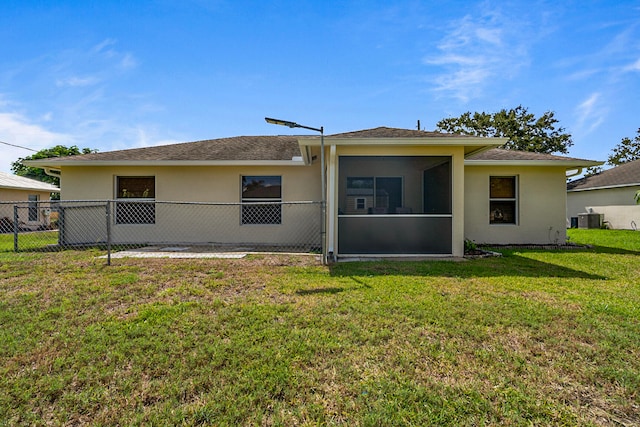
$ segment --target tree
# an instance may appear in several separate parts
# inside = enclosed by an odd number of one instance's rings
[[[615,166],[639,159],[640,159],[640,129],[639,127],[637,134],[633,140],[627,137],[623,138],[619,144],[612,149],[612,153],[608,156],[607,165]]]
[[[11,163],[11,170],[17,175],[26,177],[53,184],[59,186],[59,178],[52,176],[46,174],[43,169],[31,167],[24,165],[22,161],[29,160],[36,160],[54,157],[61,157],[98,152],[94,149],[84,148],[80,149],[76,146],[67,147],[62,145],[58,145],[51,148],[43,149],[34,154],[17,160]]]
[[[599,174],[605,170],[600,166],[592,166],[585,169],[583,177],[585,178]]]
[[[541,117],[537,118],[522,105],[510,110],[503,109],[496,113],[490,114],[484,112],[480,113],[466,112],[459,117],[442,119],[436,125],[437,130],[446,132],[486,137],[505,137],[509,139],[503,148],[517,150],[544,153],[568,153],[568,148],[573,145],[572,138],[562,127],[555,127],[558,122],[553,112],[545,112]]]

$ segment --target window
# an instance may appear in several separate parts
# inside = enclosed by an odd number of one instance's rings
[[[517,224],[517,180],[515,176],[499,177],[492,176],[490,179],[490,224]]]
[[[254,224],[282,224],[282,207],[281,176],[242,176],[242,189],[241,200],[242,204],[241,215],[241,224],[245,225]]]
[[[117,197],[116,209],[116,224],[155,224],[155,177],[116,177],[116,184]],[[126,201],[122,200],[129,199]]]
[[[37,195],[28,195],[28,221],[38,221],[38,202],[39,196]]]
[[[394,214],[411,215],[452,215],[452,160],[451,156],[342,156],[338,158],[338,215],[390,215]]]
[[[356,213],[366,209],[369,213],[382,214],[393,213],[397,209],[402,207],[402,196],[403,182],[402,177],[347,177],[347,185],[346,194],[348,199],[347,206],[347,213]]]

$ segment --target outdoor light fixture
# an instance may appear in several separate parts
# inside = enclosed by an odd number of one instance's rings
[[[292,128],[301,128],[319,132],[321,136],[321,233],[322,259],[323,263],[326,263],[326,243],[325,222],[326,200],[325,166],[324,132],[324,127],[317,128],[301,125],[295,122],[266,117],[265,116],[265,121],[270,124],[285,126]]]
[[[323,135],[323,127],[319,128],[315,128],[302,125],[298,124],[294,122],[277,119],[266,117],[265,116],[265,121],[270,124],[274,124],[279,125],[286,126],[290,128],[302,128],[319,132]]]

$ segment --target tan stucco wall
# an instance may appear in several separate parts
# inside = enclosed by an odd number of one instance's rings
[[[156,201],[187,201],[240,202],[241,175],[282,175],[282,196],[284,201],[320,200],[320,174],[319,165],[307,166],[224,166],[208,167],[204,166],[178,167],[62,167],[61,186],[61,200],[97,200],[114,199],[116,176],[155,176],[156,188]]]
[[[0,189],[0,201],[28,201],[28,195],[38,195],[40,201],[46,201],[50,200],[50,193],[41,191],[31,190],[4,189],[3,189]]]
[[[464,235],[463,231],[464,223],[464,147],[441,147],[407,146],[392,147],[388,146],[337,146],[336,151],[336,161],[339,162],[339,156],[452,156],[452,255],[457,256],[462,256],[464,252]],[[337,208],[338,196],[336,191],[333,204],[327,214],[334,216],[335,225],[337,222],[338,210]],[[334,231],[334,241],[338,242],[337,227]],[[336,246],[337,253],[341,253]],[[338,176],[337,181],[340,181]]]
[[[50,201],[50,192],[37,191],[33,190],[4,189],[0,189],[0,202],[27,202],[29,195],[38,195],[40,202]],[[28,211],[26,208],[27,204],[21,204],[22,208],[18,210],[19,221],[26,224],[38,224],[49,220],[40,211],[38,215],[39,217],[38,221],[28,221]],[[9,217],[12,221],[14,217],[14,211],[13,204],[0,203],[0,218]]]
[[[587,212],[585,207],[592,206],[627,205],[635,205],[634,195],[636,191],[640,190],[640,186],[594,190],[570,192],[567,193],[567,218],[578,217],[578,214]]]
[[[587,212],[592,212],[602,214],[604,223],[605,226],[612,229],[617,229],[638,230],[640,227],[640,205],[609,205],[605,206],[587,206]]]
[[[62,200],[109,200],[115,197],[116,176],[155,176],[156,201],[218,202],[227,203],[239,203],[241,198],[241,175],[277,175],[282,177],[282,201],[318,201],[320,197],[320,171],[318,165],[308,166],[252,166],[182,167],[68,167],[62,169]],[[263,243],[278,242],[284,244],[291,244],[308,241],[309,229],[317,229],[319,238],[320,205],[283,206],[281,225],[241,225],[239,206],[217,206],[183,205],[156,203],[155,224],[112,224],[113,242],[174,242]],[[103,207],[93,209],[94,213],[75,218],[76,229],[67,228],[65,236],[69,243],[78,242],[88,236],[97,241],[106,234]],[[68,209],[69,215],[80,215],[75,211]],[[96,223],[82,223],[97,217]]]
[[[566,243],[566,181],[564,168],[550,167],[471,166],[465,168],[465,237],[479,243],[508,244],[541,244]],[[518,223],[514,225],[489,223],[489,176],[518,176]]]

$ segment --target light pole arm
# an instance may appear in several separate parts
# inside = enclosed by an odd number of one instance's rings
[[[285,126],[292,128],[301,128],[323,133],[323,127],[319,128],[309,127],[310,126],[301,125],[295,122],[265,117],[265,120],[267,123],[280,125]]]

